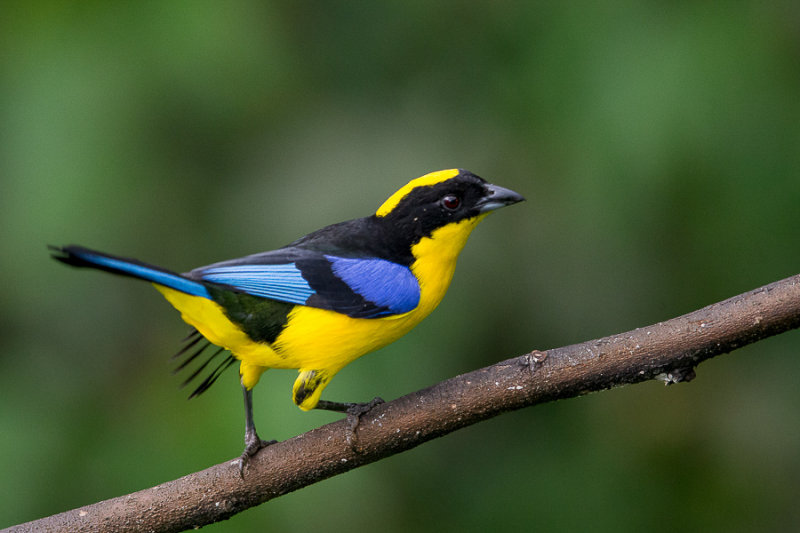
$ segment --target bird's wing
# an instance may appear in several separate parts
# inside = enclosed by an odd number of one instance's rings
[[[413,310],[419,302],[420,290],[418,280],[407,266],[383,259],[372,257],[343,257],[306,249],[286,248],[196,269],[188,274],[190,278],[223,285],[250,295],[296,304],[331,310],[356,318],[376,318],[403,313]]]

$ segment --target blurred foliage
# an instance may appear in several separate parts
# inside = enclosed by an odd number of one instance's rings
[[[172,309],[144,284],[57,265],[46,256],[45,244],[78,243],[181,270],[279,246],[325,224],[368,214],[405,181],[432,170],[459,166],[527,195],[528,201],[491,217],[472,235],[447,298],[436,313],[405,339],[346,368],[326,391],[329,399],[352,401],[396,397],[459,373],[528,351],[568,344],[663,320],[800,271],[800,9],[796,2],[238,2],[4,2],[0,19],[0,265],[5,282],[0,303],[0,528],[158,484],[235,456],[242,446],[243,415],[235,371],[199,399],[187,402],[167,361],[186,329]],[[510,414],[249,510],[210,531],[283,530],[323,523],[325,531],[492,530],[697,531],[791,530],[799,528],[800,448],[799,333],[791,332],[701,365],[694,383],[666,388],[652,382]],[[267,372],[255,394],[257,422],[263,437],[285,439],[337,418],[332,413],[302,413],[290,403],[292,372]]]

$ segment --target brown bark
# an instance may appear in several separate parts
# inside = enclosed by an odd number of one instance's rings
[[[696,365],[707,359],[765,338],[800,326],[800,274],[670,320],[628,332],[544,352],[535,351],[453,378],[376,407],[362,417],[351,446],[348,442],[348,428],[344,419],[263,449],[248,463],[243,480],[239,475],[238,458],[158,486],[10,528],[11,531],[129,531],[179,531],[223,520],[245,509],[316,482],[413,447],[460,428],[507,411],[631,383],[657,379],[670,383],[692,379]]]

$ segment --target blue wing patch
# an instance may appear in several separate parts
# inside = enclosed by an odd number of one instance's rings
[[[309,297],[316,293],[293,262],[286,264],[245,264],[213,267],[202,271],[202,280],[229,285],[249,294],[296,304],[305,304]]]
[[[417,280],[408,267],[389,261],[381,259],[363,259],[345,258],[325,255],[331,263],[333,273],[344,282],[356,293],[377,306],[389,310],[381,314],[401,314],[412,310],[418,305],[420,297],[420,288]]]
[[[408,267],[386,260],[374,258],[348,258],[314,253],[304,257],[296,252],[292,262],[219,264],[196,270],[194,275],[204,281],[226,285],[250,295],[296,304],[331,310],[358,318],[375,318],[408,312],[418,305],[420,297],[420,288],[417,280]],[[276,258],[263,255],[256,260],[265,261]]]

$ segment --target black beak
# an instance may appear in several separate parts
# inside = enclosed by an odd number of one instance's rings
[[[476,206],[480,213],[485,213],[510,205],[520,202],[525,200],[523,196],[509,189],[491,184],[486,184],[486,192],[483,198],[479,200]]]

